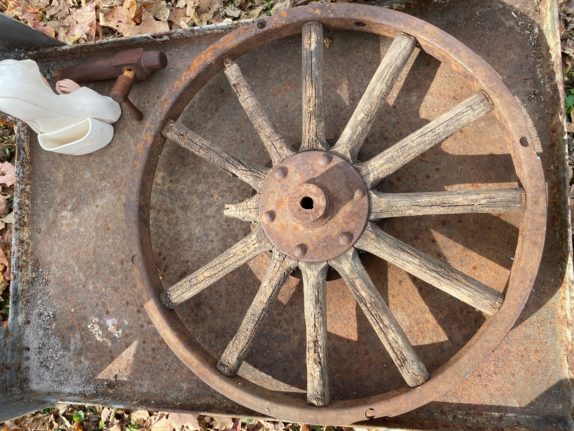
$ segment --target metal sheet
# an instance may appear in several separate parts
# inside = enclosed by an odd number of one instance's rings
[[[78,159],[45,153],[36,145],[30,147],[32,216],[26,224],[28,251],[19,257],[19,308],[13,321],[14,357],[12,390],[45,398],[249,415],[245,409],[215,393],[189,372],[162,342],[141,309],[141,299],[134,294],[131,257],[127,252],[123,215],[124,192],[141,125],[126,118],[117,124],[115,142],[98,153]],[[527,1],[449,1],[441,3],[414,2],[406,11],[427,20],[460,39],[494,67],[531,116],[540,137],[539,149],[548,182],[550,204],[547,241],[542,266],[534,291],[518,324],[498,350],[462,385],[431,405],[382,423],[389,426],[433,429],[464,428],[570,429],[571,425],[571,379],[568,364],[570,332],[567,224],[559,115],[560,107],[548,44],[540,27],[545,25],[545,4]],[[152,198],[152,229],[159,270],[168,285],[203,264],[249,232],[248,224],[223,217],[223,204],[236,201],[237,192],[248,198],[248,187],[214,171],[182,149],[168,144],[161,160]],[[448,216],[389,221],[386,228],[403,240],[433,254],[445,255],[451,263],[490,285],[503,289],[517,235],[514,218],[477,215],[468,217]],[[366,266],[430,370],[461,347],[482,323],[482,316],[399,271],[374,259]],[[509,157],[498,144],[501,131],[477,125],[399,171],[383,185],[387,190],[401,191],[453,189],[459,184],[516,182]],[[329,312],[333,394],[340,397],[372,394],[401,384],[400,378],[340,279],[329,282]],[[368,139],[363,158],[405,136],[469,91],[458,77],[427,56],[418,56],[399,92],[392,93],[382,119]],[[337,137],[387,46],[376,37],[338,32],[327,34],[331,46],[325,50],[328,139]],[[298,37],[272,44],[239,62],[280,131],[296,144],[300,128],[300,57]],[[34,53],[46,71],[117,49],[141,45],[167,51],[170,66],[134,88],[132,98],[144,112],[150,112],[167,86],[193,58],[219,35],[181,32],[172,37],[146,38]],[[284,289],[248,361],[294,388],[304,388],[304,333],[301,292],[295,279]],[[234,273],[180,312],[207,349],[221,353],[253,295],[261,275],[255,267]],[[265,154],[225,79],[219,75],[199,94],[187,110],[184,121],[238,155],[265,164]],[[92,88],[108,92],[112,83],[99,83]]]

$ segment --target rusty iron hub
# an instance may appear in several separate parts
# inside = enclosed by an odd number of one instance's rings
[[[136,282],[146,300],[145,309],[164,340],[184,364],[215,390],[249,408],[273,417],[306,423],[347,424],[376,417],[399,415],[430,402],[462,382],[501,342],[514,325],[524,306],[534,283],[543,250],[546,219],[545,183],[541,164],[530,142],[534,142],[525,114],[496,72],[481,58],[451,36],[419,19],[389,9],[352,4],[322,4],[291,9],[240,28],[220,39],[200,55],[163,96],[154,115],[149,119],[133,160],[133,175],[127,199],[127,226],[137,267]],[[354,30],[400,39],[400,46],[414,48],[411,37],[427,53],[468,79],[470,87],[487,96],[476,96],[463,114],[453,114],[451,118],[463,118],[488,103],[507,132],[509,151],[522,189],[516,190],[522,216],[516,252],[504,295],[477,284],[461,273],[450,270],[442,274],[437,268],[447,268],[435,259],[425,258],[414,248],[405,247],[370,222],[365,230],[368,200],[377,195],[372,178],[364,182],[352,166],[338,155],[354,162],[354,154],[315,152],[294,154],[291,149],[283,148],[286,158],[276,153],[272,170],[235,159],[223,153],[205,139],[167,120],[176,120],[193,97],[211,78],[224,69],[242,104],[249,105],[251,122],[267,127],[261,138],[275,137],[263,118],[248,86],[242,85],[241,72],[233,69],[232,60],[269,42],[299,33],[307,22],[334,30]],[[322,347],[325,338],[307,339],[308,377],[307,396],[268,389],[241,373],[232,379],[244,357],[250,340],[286,276],[298,266],[303,275],[306,305],[305,314],[308,331],[318,337],[317,328],[324,328],[324,282],[327,266],[324,259],[340,273],[362,303],[363,311],[379,310],[378,316],[371,313],[370,320],[382,323],[381,338],[390,354],[397,351],[403,356],[397,360],[407,384],[403,388],[362,399],[328,400],[326,393],[325,369],[317,368],[328,357]],[[235,207],[241,219],[257,223],[252,233],[209,264],[172,286],[163,286],[154,259],[149,223],[151,194],[155,170],[165,142],[165,136],[187,147],[196,154],[239,177],[260,193]],[[361,266],[357,250],[366,250],[376,254],[386,254],[388,260],[400,267],[410,260],[413,268],[433,283],[448,289],[457,284],[479,286],[484,296],[474,306],[489,314],[481,328],[460,351],[445,363],[428,373],[402,335],[403,344],[385,338],[385,331],[392,330],[401,338],[401,332]],[[197,340],[175,312],[166,308],[159,298],[161,293],[171,307],[208,288],[213,282],[254,257],[272,250],[273,262],[241,327],[218,362]],[[322,181],[340,168],[345,180]],[[387,160],[393,164],[409,154],[401,152]],[[308,46],[318,46],[323,38],[310,38]],[[422,145],[425,141],[417,138],[408,145]],[[363,174],[369,170],[359,164],[356,168]],[[465,302],[473,303],[473,291]],[[389,247],[397,253],[388,254]]]
[[[270,241],[282,252],[296,259],[314,262],[329,260],[341,254],[355,243],[366,225],[369,207],[366,185],[352,165],[345,160],[331,153],[319,151],[306,151],[286,159],[267,176],[261,193],[259,212],[262,227]]]

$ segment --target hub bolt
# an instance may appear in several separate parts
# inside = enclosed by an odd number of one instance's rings
[[[319,162],[319,164],[323,166],[326,166],[331,163],[332,159],[332,155],[328,154],[329,153],[325,153],[320,157]]]
[[[354,193],[354,199],[357,200],[358,200],[364,197],[365,195],[365,193],[363,189],[359,188]]]
[[[286,167],[280,167],[276,169],[274,174],[276,178],[281,179],[282,179],[287,177],[288,171]]]
[[[263,221],[266,223],[272,223],[275,219],[276,215],[274,211],[266,211],[263,215]]]
[[[307,245],[305,244],[298,244],[293,251],[293,255],[298,258],[302,258],[306,255],[307,251]]]
[[[353,239],[353,235],[349,232],[342,232],[339,236],[338,240],[341,245],[350,245]]]

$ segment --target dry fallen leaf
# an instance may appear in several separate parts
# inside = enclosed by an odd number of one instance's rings
[[[241,16],[242,11],[238,8],[232,3],[231,3],[223,9],[225,14],[226,15],[230,17],[237,18]]]
[[[136,410],[131,413],[131,421],[139,427],[143,427],[145,423],[148,419],[149,418],[149,414],[147,410]]]
[[[1,221],[4,223],[9,224],[13,224],[14,222],[14,212],[10,212],[9,214],[2,218],[0,220]]]
[[[170,423],[172,427],[177,429],[181,429],[181,427],[185,427],[186,430],[200,430],[201,428],[198,421],[197,416],[192,414],[182,413],[170,413],[167,418],[168,422]]]
[[[259,17],[264,10],[265,9],[263,5],[259,5],[261,6],[257,6],[246,12],[243,12],[241,18],[244,19],[251,19]]]
[[[95,0],[95,2],[98,7],[99,8],[103,9],[110,8],[118,6],[120,6],[123,4],[123,0]]]
[[[0,171],[2,175],[0,175],[0,184],[3,184],[9,187],[15,184],[16,180],[16,170],[15,166],[11,163],[7,162],[2,162],[4,163],[0,163]]]
[[[143,34],[164,32],[169,30],[169,24],[165,21],[156,21],[150,12],[141,7],[141,22],[138,26],[133,20],[134,16],[131,6],[129,4],[128,7],[118,7],[112,8],[108,13],[100,13],[100,25],[113,28],[124,36],[130,36]],[[124,5],[129,2],[125,1]]]
[[[150,431],[171,431],[173,428],[170,421],[166,418],[165,417],[163,418],[151,425],[150,429],[152,430]]]
[[[8,203],[7,196],[4,195],[0,195],[0,217],[4,217],[8,212],[9,208]]]
[[[170,10],[167,5],[165,1],[161,1],[157,2],[153,2],[145,6],[148,11],[153,15],[153,17],[160,21],[167,21],[170,14]]]
[[[97,25],[97,19],[95,7],[95,3],[91,2],[84,7],[77,9],[72,13],[71,18],[72,25],[71,25],[66,33],[65,38],[66,43],[72,44],[80,40],[91,41],[95,40]]]
[[[234,427],[234,422],[233,418],[227,417],[214,417],[216,416],[212,417],[212,427],[218,430],[230,430]]]
[[[168,20],[172,25],[172,29],[182,28],[186,28],[190,27],[191,18],[186,15],[186,10],[181,8],[173,8],[170,13]]]
[[[49,19],[64,19],[70,14],[70,10],[66,1],[67,0],[53,0],[50,5],[45,11],[46,17]]]
[[[1,247],[0,250],[0,273],[2,273],[7,272],[8,276],[9,277],[3,277],[1,278],[0,287],[0,295],[8,285],[7,280],[11,279],[10,278],[10,272],[9,274],[10,265],[7,257],[5,253]]]
[[[197,0],[197,7],[193,16],[193,20],[196,25],[204,25],[210,22],[214,21],[215,16],[222,7],[222,0]]]

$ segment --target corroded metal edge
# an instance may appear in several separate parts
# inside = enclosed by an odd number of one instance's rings
[[[518,141],[523,137],[531,138],[525,115],[498,75],[487,63],[457,40],[433,26],[416,18],[397,12],[375,7],[346,4],[342,5],[317,5],[289,10],[267,19],[260,19],[258,25],[243,27],[220,39],[203,52],[164,96],[146,126],[143,141],[137,147],[132,166],[134,172],[127,193],[126,218],[131,250],[136,255],[135,281],[145,298],[145,309],[162,337],[178,357],[199,377],[220,393],[250,408],[274,417],[310,423],[353,423],[370,417],[395,416],[428,403],[466,378],[498,345],[514,324],[526,302],[538,271],[545,236],[546,208],[544,175],[533,145],[521,146]],[[499,119],[506,127],[512,142],[510,150],[517,174],[526,192],[527,204],[523,216],[515,259],[511,272],[506,299],[499,313],[487,321],[473,338],[452,358],[435,372],[430,381],[414,389],[403,389],[359,400],[336,401],[323,408],[307,407],[304,397],[268,391],[241,378],[229,379],[217,372],[214,361],[190,335],[175,313],[165,309],[158,300],[162,289],[153,260],[149,223],[150,198],[155,169],[164,144],[160,133],[164,121],[177,118],[195,93],[222,68],[224,58],[233,59],[265,43],[297,33],[307,21],[319,21],[333,29],[364,31],[390,37],[404,31],[414,35],[425,51],[467,77],[479,87],[485,89],[495,105]]]
[[[102,40],[76,45],[67,45],[56,47],[47,47],[23,52],[18,57],[32,57],[36,59],[48,58],[54,54],[71,52],[78,53],[93,53],[99,51],[118,49],[125,49],[127,45],[140,47],[144,47],[148,44],[182,39],[194,38],[211,34],[225,34],[242,26],[250,25],[254,20],[248,19],[225,24],[214,24],[186,29],[171,30],[166,32],[140,35],[114,39]]]
[[[16,180],[13,205],[14,215],[14,223],[12,229],[12,242],[10,300],[10,311],[7,330],[0,329],[0,341],[4,341],[0,359],[0,366],[3,370],[3,378],[0,382],[4,385],[8,395],[13,395],[18,392],[22,385],[18,378],[22,375],[19,368],[20,358],[23,353],[19,345],[21,321],[19,310],[21,303],[19,299],[21,286],[29,285],[30,242],[31,190],[31,180],[30,151],[31,131],[24,123],[0,112],[0,119],[8,122],[14,125],[16,134]]]
[[[552,62],[552,69],[556,78],[553,84],[558,95],[559,103],[559,110],[553,119],[555,130],[555,137],[557,141],[558,174],[560,179],[560,218],[563,225],[561,230],[566,237],[565,246],[567,250],[567,259],[563,283],[565,308],[567,325],[565,329],[567,334],[566,339],[567,363],[570,386],[570,407],[574,410],[574,271],[573,256],[571,200],[569,191],[570,187],[570,180],[573,174],[568,164],[568,139],[566,128],[565,94],[560,35],[560,20],[557,0],[542,0],[540,5],[542,30],[547,41]]]

